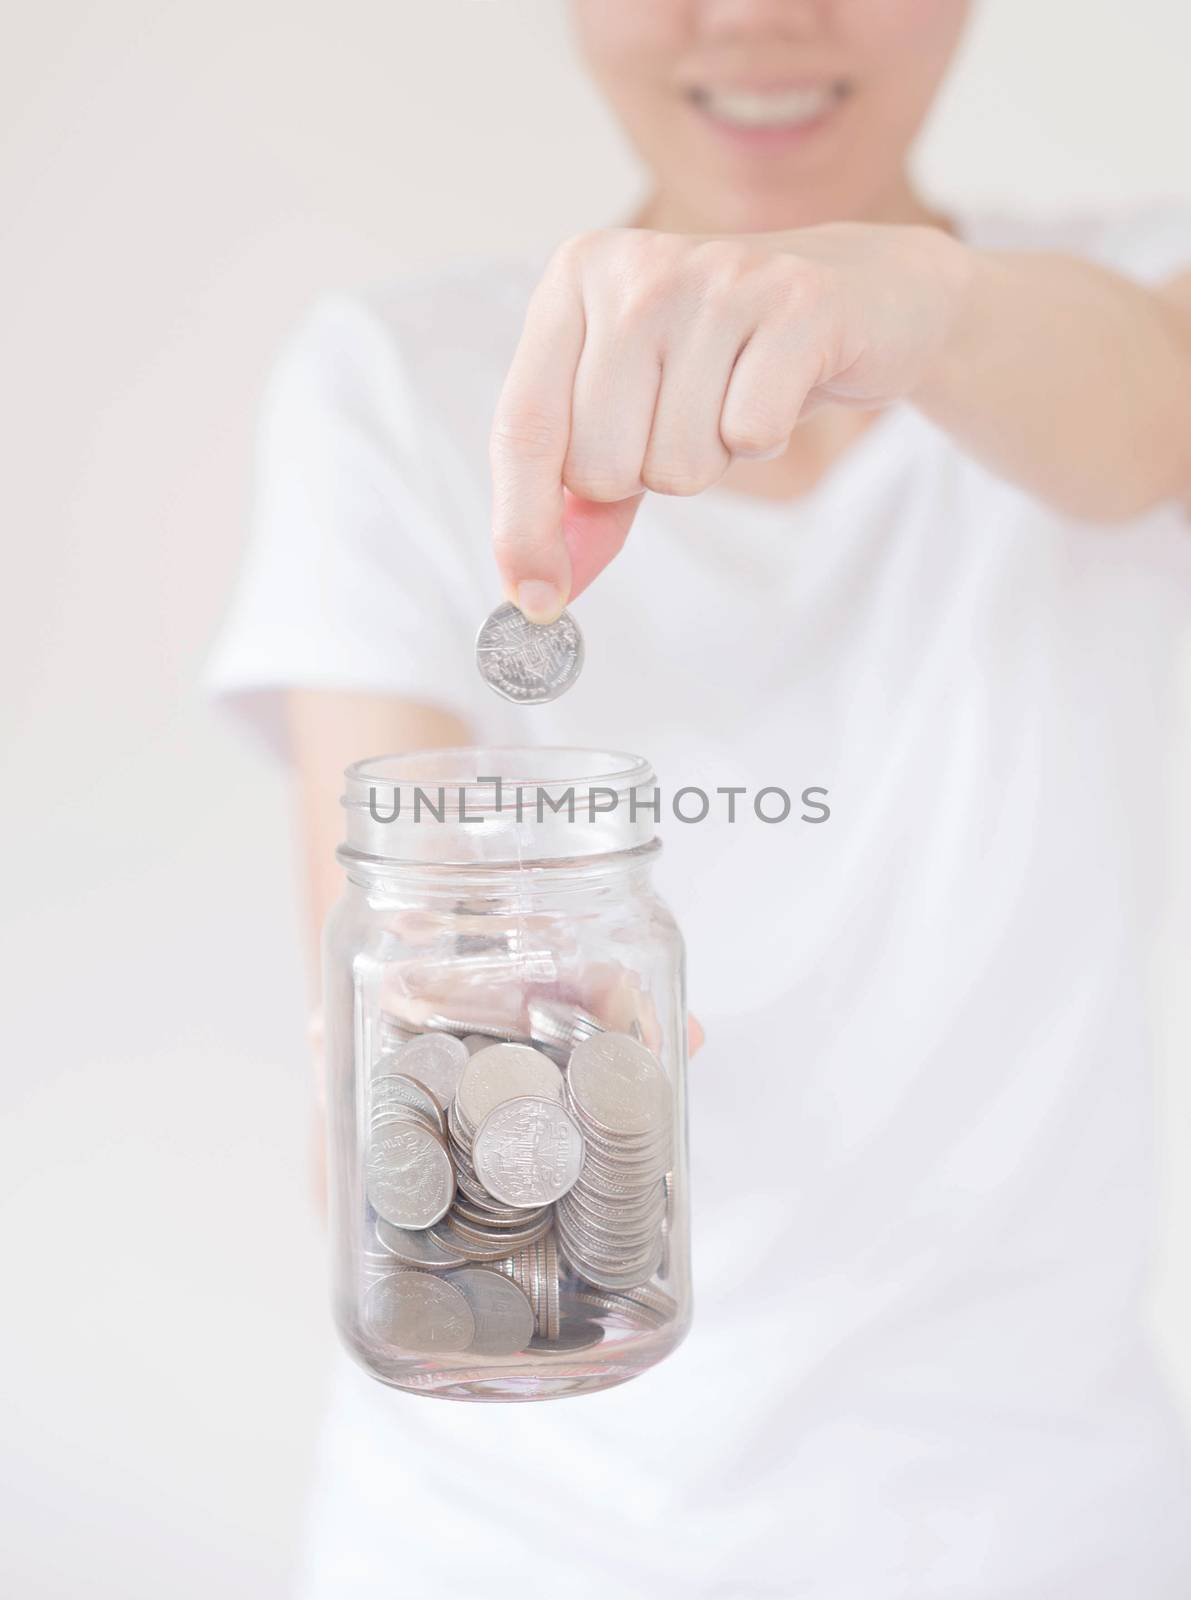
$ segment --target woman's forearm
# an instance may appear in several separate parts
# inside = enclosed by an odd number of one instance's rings
[[[1191,496],[1191,299],[1186,278],[1166,291],[1150,291],[1101,268],[1064,256],[968,252],[967,270],[950,336],[913,397],[915,404],[977,458],[1043,500],[1074,515],[1105,521],[1120,520],[1168,499]]]
[[[343,838],[342,783],[345,766],[368,755],[467,744],[473,735],[456,715],[436,707],[391,696],[358,692],[293,689],[285,697],[285,726],[295,776],[298,824],[305,869],[305,887],[312,992],[318,992],[321,930],[329,910],[341,893],[345,879],[335,853]]]

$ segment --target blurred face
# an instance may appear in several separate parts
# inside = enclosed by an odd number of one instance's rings
[[[646,220],[655,227],[704,231],[769,231],[833,220],[898,220],[914,214],[905,168],[908,151],[959,39],[969,0],[573,0],[580,41],[589,66],[656,181],[656,199]]]

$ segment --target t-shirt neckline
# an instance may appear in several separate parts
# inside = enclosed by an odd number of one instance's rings
[[[717,484],[705,490],[701,498],[706,506],[763,521],[778,519],[786,521],[809,511],[819,511],[841,496],[859,493],[896,458],[900,448],[923,420],[908,400],[901,399],[887,405],[862,434],[829,464],[816,482],[805,493],[780,499],[758,496]],[[950,220],[955,238],[970,245],[980,237],[980,219],[967,212],[950,207]]]
[[[762,497],[716,484],[704,491],[700,499],[708,508],[765,521],[782,520],[820,510],[843,495],[852,496],[860,492],[894,460],[910,428],[919,418],[906,401],[895,401],[884,409],[853,443],[840,453],[827,467],[816,482],[804,493],[783,498]]]

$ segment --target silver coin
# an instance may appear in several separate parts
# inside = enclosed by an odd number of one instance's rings
[[[611,1187],[640,1187],[646,1182],[659,1178],[669,1155],[669,1141],[657,1141],[642,1149],[629,1147],[627,1141],[615,1142],[602,1138],[578,1109],[572,1096],[568,1095],[565,1104],[578,1123],[585,1136],[589,1167],[593,1175]]]
[[[425,1229],[441,1219],[449,1209],[455,1187],[454,1173],[446,1144],[432,1129],[407,1119],[392,1119],[371,1132],[365,1164],[366,1188],[369,1200],[380,1217],[400,1228]]]
[[[554,1338],[560,1329],[560,1259],[555,1234],[551,1232],[543,1237],[543,1285],[545,1320],[545,1333],[548,1338]]]
[[[477,957],[508,956],[510,952],[511,930],[506,930],[494,932],[460,931],[455,935],[453,943],[454,956],[461,962],[474,962]],[[471,914],[465,904],[456,907],[457,914],[464,916]]]
[[[513,1279],[526,1293],[534,1307],[536,1313],[538,1309],[539,1282],[537,1268],[537,1257],[533,1241],[531,1243],[509,1254],[502,1260],[495,1263],[496,1269]]]
[[[634,1196],[623,1204],[614,1204],[602,1193],[582,1193],[573,1188],[566,1197],[566,1209],[576,1222],[588,1222],[595,1228],[622,1228],[626,1226],[659,1227],[664,1216],[664,1200],[660,1204],[654,1196],[648,1194],[642,1199]]]
[[[447,1109],[447,1131],[453,1155],[458,1162],[470,1167],[470,1155],[473,1133],[471,1125],[466,1117],[456,1096]]]
[[[606,1032],[578,1044],[572,1053],[567,1075],[570,1092],[582,1116],[610,1134],[644,1140],[661,1132],[669,1123],[672,1101],[671,1085],[657,1057],[644,1045],[625,1034]]]
[[[529,1220],[516,1224],[490,1219],[479,1221],[462,1211],[457,1203],[439,1225],[440,1230],[447,1229],[460,1241],[471,1241],[484,1247],[501,1245],[506,1253],[533,1242],[550,1227],[551,1217],[548,1207],[537,1213],[522,1214]]]
[[[400,1107],[406,1107],[419,1111],[430,1118],[441,1132],[445,1132],[445,1118],[441,1102],[426,1083],[406,1074],[393,1072],[372,1079],[369,1099],[371,1115],[375,1119]]]
[[[538,1336],[547,1337],[558,1331],[560,1311],[559,1255],[552,1231],[547,1231],[541,1238],[500,1262],[496,1263],[497,1270],[512,1278],[526,1293],[534,1310]]]
[[[506,1227],[518,1231],[524,1231],[540,1218],[540,1212],[544,1207],[517,1207],[494,1204],[483,1190],[484,1199],[478,1199],[469,1194],[468,1189],[460,1185],[453,1203],[452,1215],[457,1216],[470,1226],[487,1231],[499,1227]]]
[[[471,1308],[476,1327],[475,1334],[468,1348],[470,1353],[497,1356],[511,1355],[524,1350],[534,1335],[536,1320],[532,1306],[523,1291],[505,1275],[483,1267],[470,1267],[450,1273],[447,1281],[461,1292]]]
[[[605,1030],[595,1017],[581,1008],[546,999],[530,999],[527,1010],[532,1038],[539,1044],[561,1046],[569,1052],[581,1040],[594,1037]]]
[[[405,1266],[426,1268],[434,1272],[464,1266],[468,1258],[460,1252],[446,1249],[434,1237],[429,1230],[416,1231],[399,1228],[378,1217],[375,1226],[376,1237],[391,1266],[393,1258]]]
[[[589,1241],[594,1250],[601,1247],[627,1249],[635,1243],[641,1244],[661,1227],[662,1214],[656,1211],[644,1211],[638,1208],[636,1200],[621,1208],[616,1208],[603,1196],[597,1201],[586,1197],[577,1201],[573,1190],[559,1203],[558,1216],[572,1233]]]
[[[653,1277],[661,1256],[660,1242],[655,1252],[648,1258],[640,1259],[625,1270],[617,1270],[616,1267],[588,1261],[577,1262],[564,1233],[563,1240],[568,1256],[580,1276],[595,1286],[611,1289],[634,1289],[644,1284]]]
[[[455,1353],[466,1350],[476,1334],[475,1319],[468,1301],[459,1289],[444,1280],[419,1271],[403,1270],[388,1274],[376,1282],[367,1293],[364,1309],[365,1322],[373,1333],[403,1350],[417,1354]]]
[[[444,1221],[431,1230],[431,1234],[444,1248],[462,1256],[466,1263],[477,1262],[496,1264],[503,1259],[508,1249],[507,1245],[498,1245],[479,1243],[470,1240],[466,1240]]]
[[[463,1041],[446,1032],[427,1032],[403,1045],[398,1055],[399,1071],[425,1085],[441,1105],[450,1104],[470,1055]]]
[[[598,1219],[567,1204],[560,1204],[557,1213],[558,1228],[572,1239],[583,1243],[590,1258],[632,1258],[646,1253],[653,1241],[660,1233],[660,1219]]]
[[[580,1275],[589,1282],[604,1284],[608,1280],[607,1286],[636,1287],[653,1277],[660,1259],[659,1242],[655,1240],[643,1245],[638,1244],[623,1253],[616,1249],[595,1248],[585,1239],[580,1242],[573,1237],[565,1223],[560,1219],[557,1225],[559,1241]]]
[[[506,601],[496,608],[477,631],[476,658],[481,676],[496,693],[517,704],[540,704],[554,700],[571,687],[583,667],[584,651],[582,636],[572,617],[565,611],[556,621],[541,626],[528,621],[517,607]]]
[[[450,1149],[455,1165],[457,1191],[456,1196],[456,1204],[467,1203],[474,1207],[486,1210],[494,1209],[496,1204],[475,1175],[470,1165],[452,1145]]]
[[[572,1290],[572,1303],[579,1314],[588,1316],[599,1315],[609,1325],[623,1327],[636,1331],[654,1330],[674,1320],[677,1315],[677,1301],[647,1286],[643,1288],[618,1291],[592,1288]],[[642,1298],[647,1292],[658,1296],[653,1301]]]
[[[568,1074],[567,1104],[585,1135],[585,1156],[580,1178],[556,1206],[557,1231],[570,1263],[585,1282],[610,1290],[632,1289],[653,1277],[663,1259],[666,1194],[663,1180],[670,1142],[668,1132],[656,1136],[598,1131],[577,1103]],[[606,1104],[595,1109],[607,1112]],[[622,1123],[633,1119],[620,1116]]]
[[[442,1220],[430,1230],[435,1240],[447,1250],[463,1254],[470,1261],[484,1261],[496,1264],[509,1257],[510,1253],[522,1249],[552,1225],[548,1215],[527,1238],[476,1234],[456,1223],[449,1217]]]
[[[432,1030],[444,1032],[460,1038],[464,1042],[471,1038],[479,1038],[483,1043],[475,1048],[487,1047],[496,1042],[518,1043],[528,1046],[534,1042],[529,1034],[506,1025],[455,1019],[436,1013],[427,1019],[427,1027]]]
[[[603,1340],[604,1330],[599,1322],[585,1318],[576,1318],[563,1323],[553,1338],[536,1334],[527,1347],[530,1351],[564,1354],[577,1352],[595,1347]]]
[[[583,1139],[579,1129],[560,1104],[551,1100],[525,1096],[504,1101],[490,1112],[477,1131],[473,1145],[473,1161],[478,1179],[493,1197],[506,1205],[528,1207],[548,1204],[560,1199],[576,1182],[583,1162]]]
[[[542,1335],[547,1334],[546,1269],[543,1238],[535,1242],[532,1248],[530,1266],[533,1289],[532,1297],[537,1319],[537,1332]]]
[[[653,1275],[659,1260],[660,1237],[656,1232],[631,1239],[594,1238],[585,1231],[581,1236],[572,1232],[569,1219],[559,1217],[557,1221],[558,1237],[584,1277],[592,1281],[591,1269],[628,1279],[627,1286],[634,1287]]]
[[[384,1049],[393,1049],[417,1036],[417,1028],[390,1013],[381,1012],[379,1019],[378,1034]]]
[[[544,1331],[544,1314],[542,1302],[542,1264],[537,1240],[518,1252],[512,1259],[512,1276],[526,1292],[534,1309],[538,1332]]]
[[[522,1031],[500,1025],[451,1023],[450,1027],[467,1047],[470,1056],[497,1043],[511,1043],[533,1048],[545,1054],[561,1068],[565,1068],[570,1050],[555,1044],[543,1042]],[[464,1035],[462,1029],[484,1027],[487,1031],[483,1033],[476,1031]],[[430,1018],[431,1024],[436,1027],[446,1019]]]
[[[432,1133],[436,1138],[445,1142],[443,1132],[437,1120],[429,1113],[413,1106],[394,1104],[390,1108],[380,1110],[369,1119],[369,1135],[370,1141],[376,1137],[382,1129],[390,1129],[400,1125],[424,1128]]]
[[[550,1058],[535,1048],[514,1044],[495,1044],[469,1058],[456,1093],[454,1108],[473,1130],[477,1130],[484,1119],[496,1106],[507,1100],[527,1096],[552,1100],[562,1104],[565,1085],[560,1070]]]
[[[646,1284],[612,1297],[616,1299],[621,1299],[658,1317],[660,1321],[667,1322],[676,1319],[678,1311],[678,1303],[673,1295],[653,1285]]]
[[[615,1175],[591,1160],[589,1140],[583,1171],[573,1193],[586,1208],[602,1215],[606,1206],[614,1214],[648,1211],[651,1204],[658,1204],[659,1214],[665,1209],[658,1202],[657,1169],[644,1169],[631,1173],[625,1169],[616,1169]]]

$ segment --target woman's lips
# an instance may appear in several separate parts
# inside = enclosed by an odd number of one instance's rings
[[[688,98],[705,120],[735,139],[754,144],[784,144],[797,141],[820,126],[849,91],[849,84],[836,82],[762,89],[753,87],[694,88],[688,91]]]

